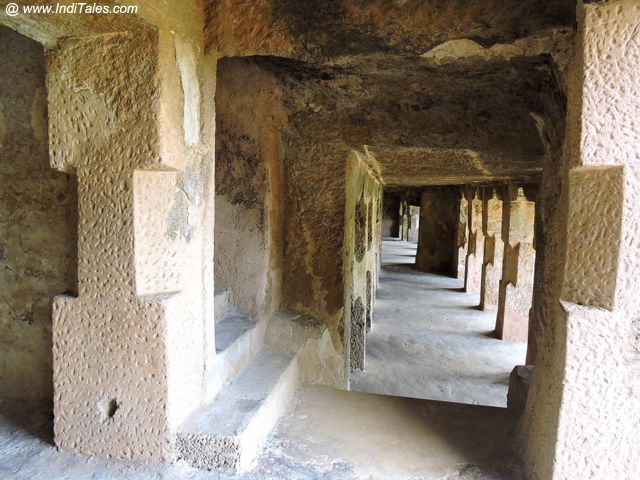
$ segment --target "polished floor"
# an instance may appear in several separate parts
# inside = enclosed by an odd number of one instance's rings
[[[506,403],[509,375],[514,366],[525,363],[526,343],[500,341],[492,336],[496,313],[479,311],[476,307],[479,303],[479,295],[460,292],[463,281],[442,276],[422,273],[413,269],[417,244],[389,239],[383,241],[382,266],[376,304],[373,314],[373,327],[367,338],[365,371],[351,374],[351,389],[357,391],[480,405],[504,407]]]

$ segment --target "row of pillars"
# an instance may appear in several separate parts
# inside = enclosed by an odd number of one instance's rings
[[[396,238],[403,241],[418,242],[419,220],[419,213],[420,207],[416,205],[412,205],[405,196],[385,196],[383,203],[383,213],[382,236]]]
[[[535,189],[528,186],[506,185],[498,187],[432,187],[424,189],[421,194],[420,223],[416,267],[421,271],[451,276],[464,280],[463,291],[480,295],[479,309],[496,312],[495,333],[499,339],[515,341],[528,341],[529,312],[532,300],[535,257],[534,239]]]

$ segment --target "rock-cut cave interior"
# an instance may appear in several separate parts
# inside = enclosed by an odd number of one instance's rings
[[[640,469],[640,206],[640,131],[640,0],[106,0],[96,3],[42,0],[0,1],[0,478],[10,480],[233,480],[639,480]]]

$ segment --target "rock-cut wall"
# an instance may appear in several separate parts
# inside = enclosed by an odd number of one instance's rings
[[[47,400],[52,398],[51,306],[52,297],[66,291],[74,291],[76,282],[76,190],[74,178],[49,168],[47,140],[47,108],[45,86],[44,50],[41,45],[11,30],[0,27],[0,145],[0,314],[0,393],[5,397],[33,400]]]
[[[228,289],[233,303],[243,312],[254,315],[275,310],[280,306],[280,291],[282,282],[283,220],[285,206],[284,197],[284,167],[282,163],[279,132],[285,121],[280,89],[274,80],[245,59],[224,59],[219,62],[216,96],[216,184],[215,275],[216,285]]]

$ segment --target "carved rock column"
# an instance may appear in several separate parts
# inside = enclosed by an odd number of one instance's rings
[[[521,341],[525,342],[528,336],[529,314],[532,300],[535,258],[535,251],[533,247],[534,229],[535,203],[527,199],[523,188],[509,187],[504,199],[503,210],[502,235],[504,246],[502,277],[500,284],[498,310],[496,322],[496,335],[503,340]]]
[[[640,323],[640,132],[638,122],[640,115],[640,12],[637,0],[621,0],[612,2],[579,2],[575,54],[568,76],[568,108],[564,158],[565,166],[561,214],[566,222],[566,230],[561,232],[567,245],[564,262],[555,267],[562,275],[558,309],[539,332],[536,365],[523,420],[526,445],[524,460],[530,477],[554,480],[636,478],[640,469]]]
[[[54,167],[78,175],[78,296],[56,296],[53,307],[54,427],[56,445],[63,450],[140,461],[170,459],[175,429],[201,401],[207,347],[215,348],[212,329],[206,326],[207,291],[212,292],[211,258],[204,254],[204,245],[212,250],[212,212],[207,208],[211,196],[212,162],[205,159],[206,148],[198,142],[198,121],[186,122],[182,136],[182,97],[163,93],[181,91],[180,82],[196,82],[195,45],[179,44],[169,31],[142,30],[66,40],[48,54],[48,81],[51,162]],[[184,101],[200,111],[199,98],[195,93]]]
[[[456,234],[457,255],[456,259],[457,269],[457,278],[464,281],[466,265],[466,255],[468,248],[468,213],[469,205],[462,189],[460,193],[460,198],[458,218],[458,226]]]
[[[421,195],[419,240],[416,258],[416,268],[421,271],[455,277],[457,272],[457,265],[454,261],[456,253],[456,237],[458,228],[459,206],[459,196],[457,188],[436,186],[423,189]]]
[[[502,230],[503,214],[502,201],[498,196],[494,188],[487,188],[484,193],[483,204],[483,218],[482,225],[483,233],[485,238],[482,271],[480,308],[484,310],[493,311],[497,310],[499,297],[500,281],[502,276],[504,245],[502,238]]]
[[[482,214],[483,202],[480,195],[480,191],[475,188],[468,188],[465,193],[468,203],[468,226],[469,236],[466,263],[465,272],[465,280],[464,291],[471,293],[480,293],[481,289],[482,267],[484,248],[484,235],[482,229]]]

